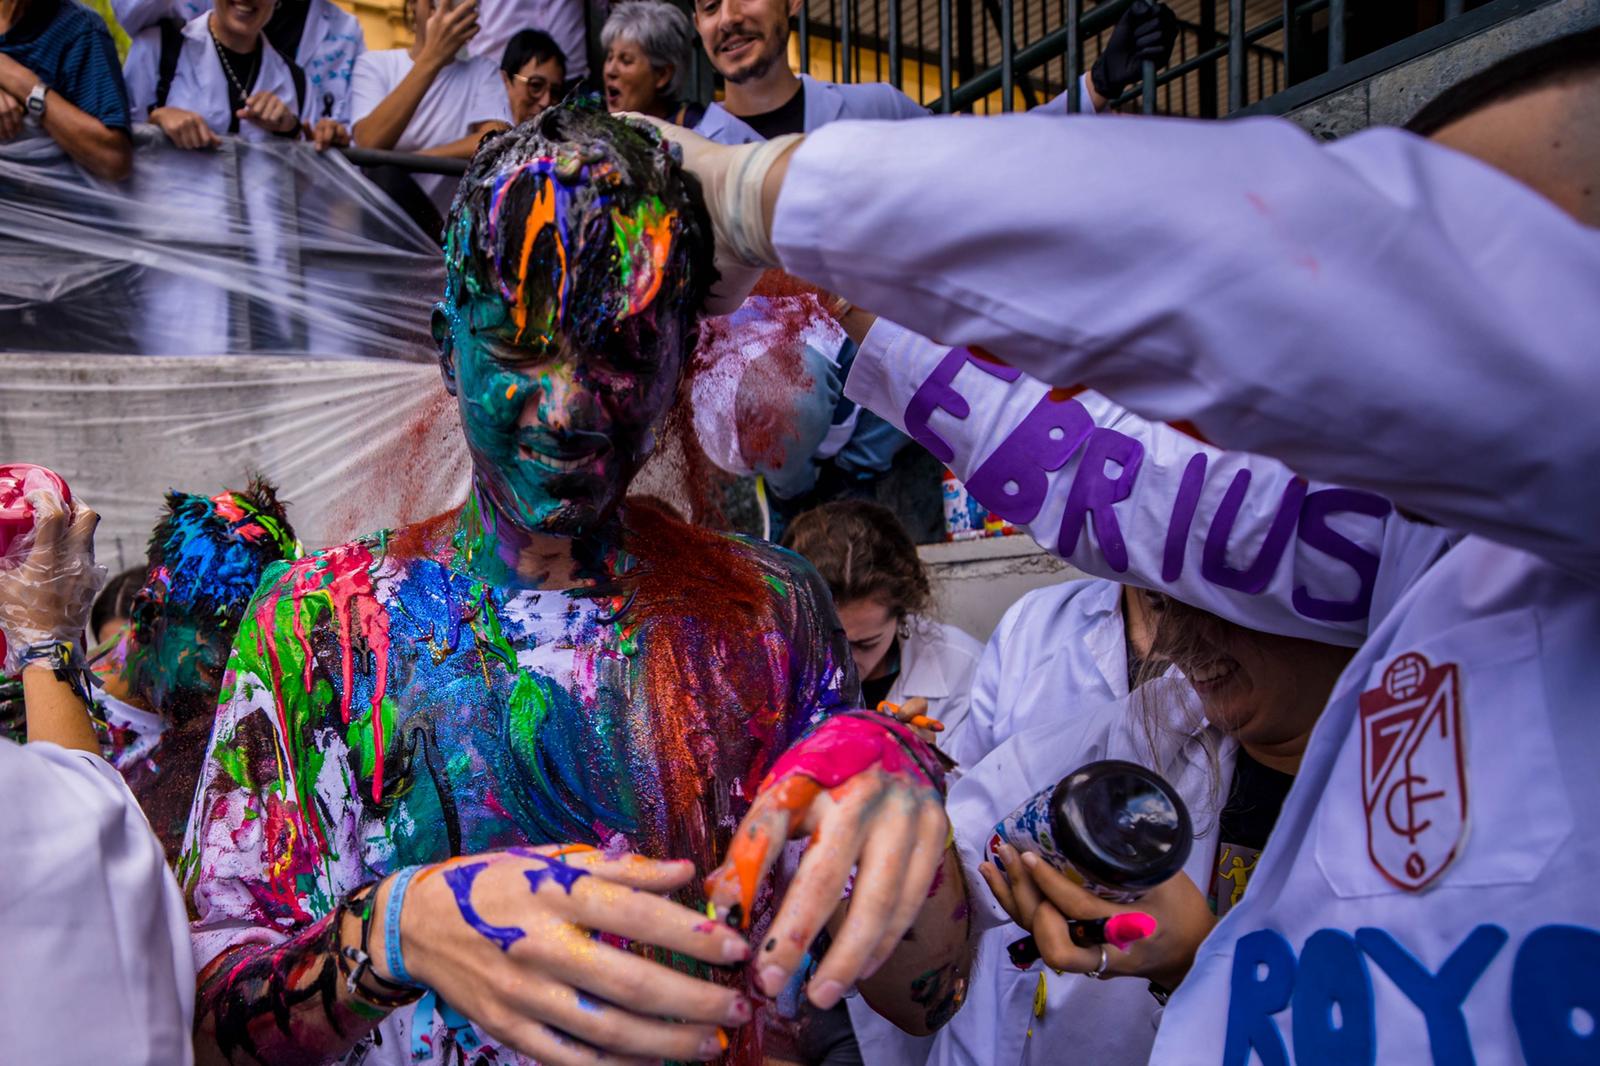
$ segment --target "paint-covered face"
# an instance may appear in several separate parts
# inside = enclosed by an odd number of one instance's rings
[[[654,445],[655,433],[676,395],[685,356],[684,260],[678,214],[655,195],[633,193],[599,146],[589,153],[539,155],[480,180],[487,199],[460,198],[446,239],[447,295],[435,308],[434,323],[447,387],[456,395],[479,489],[501,517],[530,532],[577,537],[608,520]]]
[[[654,434],[675,397],[683,360],[678,318],[655,307],[620,321],[601,344],[588,346],[560,331],[548,341],[522,337],[505,301],[493,296],[476,296],[464,307],[445,312],[459,408],[478,483],[501,512],[528,531],[573,536],[594,528],[612,513],[654,445]]]
[[[155,629],[148,643],[134,645],[128,652],[128,671],[133,680],[133,692],[152,709],[173,721],[187,721],[195,715],[214,711],[229,656],[231,639],[214,627],[203,628],[184,622],[163,620]]]

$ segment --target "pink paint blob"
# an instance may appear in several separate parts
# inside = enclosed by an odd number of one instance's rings
[[[31,532],[34,524],[33,507],[26,499],[27,494],[40,491],[49,491],[56,495],[66,507],[70,508],[72,501],[70,489],[61,477],[49,469],[34,464],[14,464],[0,465],[0,565],[5,565],[4,559],[14,542]]]
[[[1105,931],[1106,941],[1120,950],[1124,950],[1137,941],[1151,936],[1157,931],[1158,923],[1153,916],[1140,912],[1131,912],[1115,915],[1107,920]]]

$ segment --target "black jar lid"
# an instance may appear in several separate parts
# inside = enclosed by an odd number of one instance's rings
[[[1086,878],[1105,887],[1144,891],[1167,880],[1182,869],[1194,844],[1191,820],[1182,799],[1163,777],[1146,768],[1123,760],[1103,760],[1087,764],[1060,781],[1051,801],[1056,847]]]

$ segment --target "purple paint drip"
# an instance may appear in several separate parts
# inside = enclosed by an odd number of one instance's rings
[[[1007,521],[1022,526],[1036,518],[1046,498],[1048,487],[1047,473],[1061,469],[1091,435],[1095,424],[1086,409],[1075,400],[1056,400],[1047,394],[965,483],[968,492],[983,505]],[[1015,484],[1015,491],[1007,491],[1007,484]]]
[[[1070,557],[1075,551],[1088,517],[1092,515],[1095,534],[1102,554],[1110,568],[1118,573],[1125,572],[1129,565],[1127,549],[1113,509],[1114,504],[1129,498],[1144,455],[1144,445],[1134,438],[1103,427],[1096,427],[1091,434],[1079,469],[1070,489],[1056,549],[1064,557]],[[1120,470],[1116,477],[1108,477],[1104,467],[1108,461],[1118,463]]]
[[[1002,381],[1013,382],[1020,376],[1020,371],[976,357],[967,348],[953,348],[918,388],[907,405],[904,416],[907,434],[942,462],[949,464],[955,456],[952,446],[929,427],[929,421],[935,411],[942,410],[959,419],[965,419],[970,414],[970,407],[966,399],[950,385],[963,367],[970,363]]]
[[[1254,562],[1245,570],[1237,570],[1226,564],[1228,543],[1251,480],[1251,470],[1241,468],[1230,485],[1208,529],[1202,557],[1202,576],[1213,584],[1252,595],[1259,594],[1267,587],[1293,534],[1307,490],[1304,478],[1294,477],[1285,488],[1276,513]]]
[[[1333,622],[1355,621],[1366,617],[1370,610],[1379,561],[1378,556],[1337,533],[1326,524],[1327,517],[1332,513],[1349,512],[1367,515],[1379,519],[1386,518],[1393,509],[1390,501],[1378,495],[1358,490],[1331,488],[1310,493],[1303,502],[1298,537],[1309,546],[1348,564],[1361,579],[1356,597],[1347,603],[1313,597],[1302,584],[1292,592],[1292,602],[1296,611],[1307,618]]]
[[[1189,533],[1204,485],[1208,459],[1204,452],[1196,452],[1186,465],[1174,503],[1165,543],[1161,576],[1163,581],[1169,583],[1177,581],[1182,576]]]
[[[444,879],[451,889],[463,920],[472,928],[505,952],[516,942],[526,936],[525,931],[516,927],[495,925],[484,920],[477,912],[471,901],[472,886],[479,873],[489,865],[486,860],[448,869],[443,872]]]
[[[542,884],[548,881],[561,886],[569,896],[576,882],[588,875],[588,871],[580,869],[542,855],[530,854],[528,858],[537,859],[545,864],[543,868],[523,871],[532,892],[537,893]]]

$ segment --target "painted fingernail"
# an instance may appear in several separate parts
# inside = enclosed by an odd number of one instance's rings
[[[825,1010],[830,1009],[838,1003],[844,992],[844,987],[840,982],[833,980],[819,982],[809,985],[809,995],[812,1002],[817,1008]]]
[[[708,1061],[719,1057],[727,1047],[729,1042],[725,1033],[719,1027],[714,1034],[705,1038],[699,1048],[698,1057],[703,1061]]]
[[[725,962],[740,962],[748,960],[752,954],[749,944],[742,939],[730,938],[724,942],[723,951]]]
[[[751,1002],[748,998],[741,996],[733,1001],[728,1010],[725,1017],[728,1024],[739,1026],[748,1023],[753,1016],[753,1010]]]
[[[782,989],[788,976],[782,967],[775,965],[768,965],[760,969],[758,976],[758,983],[764,993],[769,996],[776,996]]]

